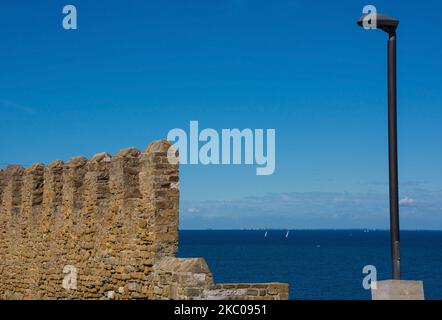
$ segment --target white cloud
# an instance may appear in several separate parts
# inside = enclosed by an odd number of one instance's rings
[[[35,110],[34,109],[8,100],[0,99],[0,108],[3,108],[16,110],[23,113],[31,114],[35,114]]]
[[[405,197],[399,200],[399,204],[403,206],[413,206],[415,204],[415,200],[414,199],[407,196],[408,197]]]
[[[388,228],[389,216],[388,193],[369,192],[365,193],[337,192],[288,192],[286,193],[275,193],[231,199],[222,199],[202,201],[182,201],[181,211],[182,213],[181,226],[185,228],[256,228],[260,227],[291,228]],[[442,216],[440,211],[442,200],[442,191],[434,191],[421,189],[412,191],[400,198],[401,212],[401,223],[404,228],[419,229],[442,229]]]

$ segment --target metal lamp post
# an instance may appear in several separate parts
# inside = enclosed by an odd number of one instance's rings
[[[362,17],[357,21],[357,25],[364,26],[364,21],[370,20],[376,23],[375,28],[385,31],[388,35],[388,135],[389,157],[389,196],[390,218],[391,249],[392,263],[392,272],[394,280],[400,280],[400,246],[399,223],[399,210],[398,187],[398,166],[397,143],[397,96],[396,73],[396,30],[399,23],[397,19],[380,14],[373,13]]]

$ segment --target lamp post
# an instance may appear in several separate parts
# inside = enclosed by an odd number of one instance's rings
[[[388,34],[388,137],[389,159],[389,196],[390,218],[391,249],[392,273],[394,280],[400,280],[400,246],[399,223],[399,210],[398,187],[398,167],[397,144],[397,99],[396,70],[396,30],[400,20],[380,14],[372,13],[359,18],[357,25],[364,26],[364,21],[370,20],[375,24],[375,28],[382,30]]]

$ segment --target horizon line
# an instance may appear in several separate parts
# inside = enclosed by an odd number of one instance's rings
[[[214,228],[194,228],[196,229],[190,228],[186,228],[184,229],[179,229],[179,231],[366,231],[364,230],[373,231],[390,231],[390,229],[378,228],[312,228],[308,229],[306,228],[302,228],[298,229],[294,228],[286,229],[288,228],[222,228],[218,229]],[[438,232],[442,232],[442,229],[402,229],[399,231],[425,231]]]

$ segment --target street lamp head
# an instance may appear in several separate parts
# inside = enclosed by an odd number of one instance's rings
[[[373,24],[375,19],[376,23],[375,28],[380,29],[390,34],[395,33],[396,29],[399,24],[399,20],[396,19],[382,14],[375,13],[371,13],[366,15],[365,15],[358,19],[357,24],[362,27],[364,27],[364,21],[369,21]]]

